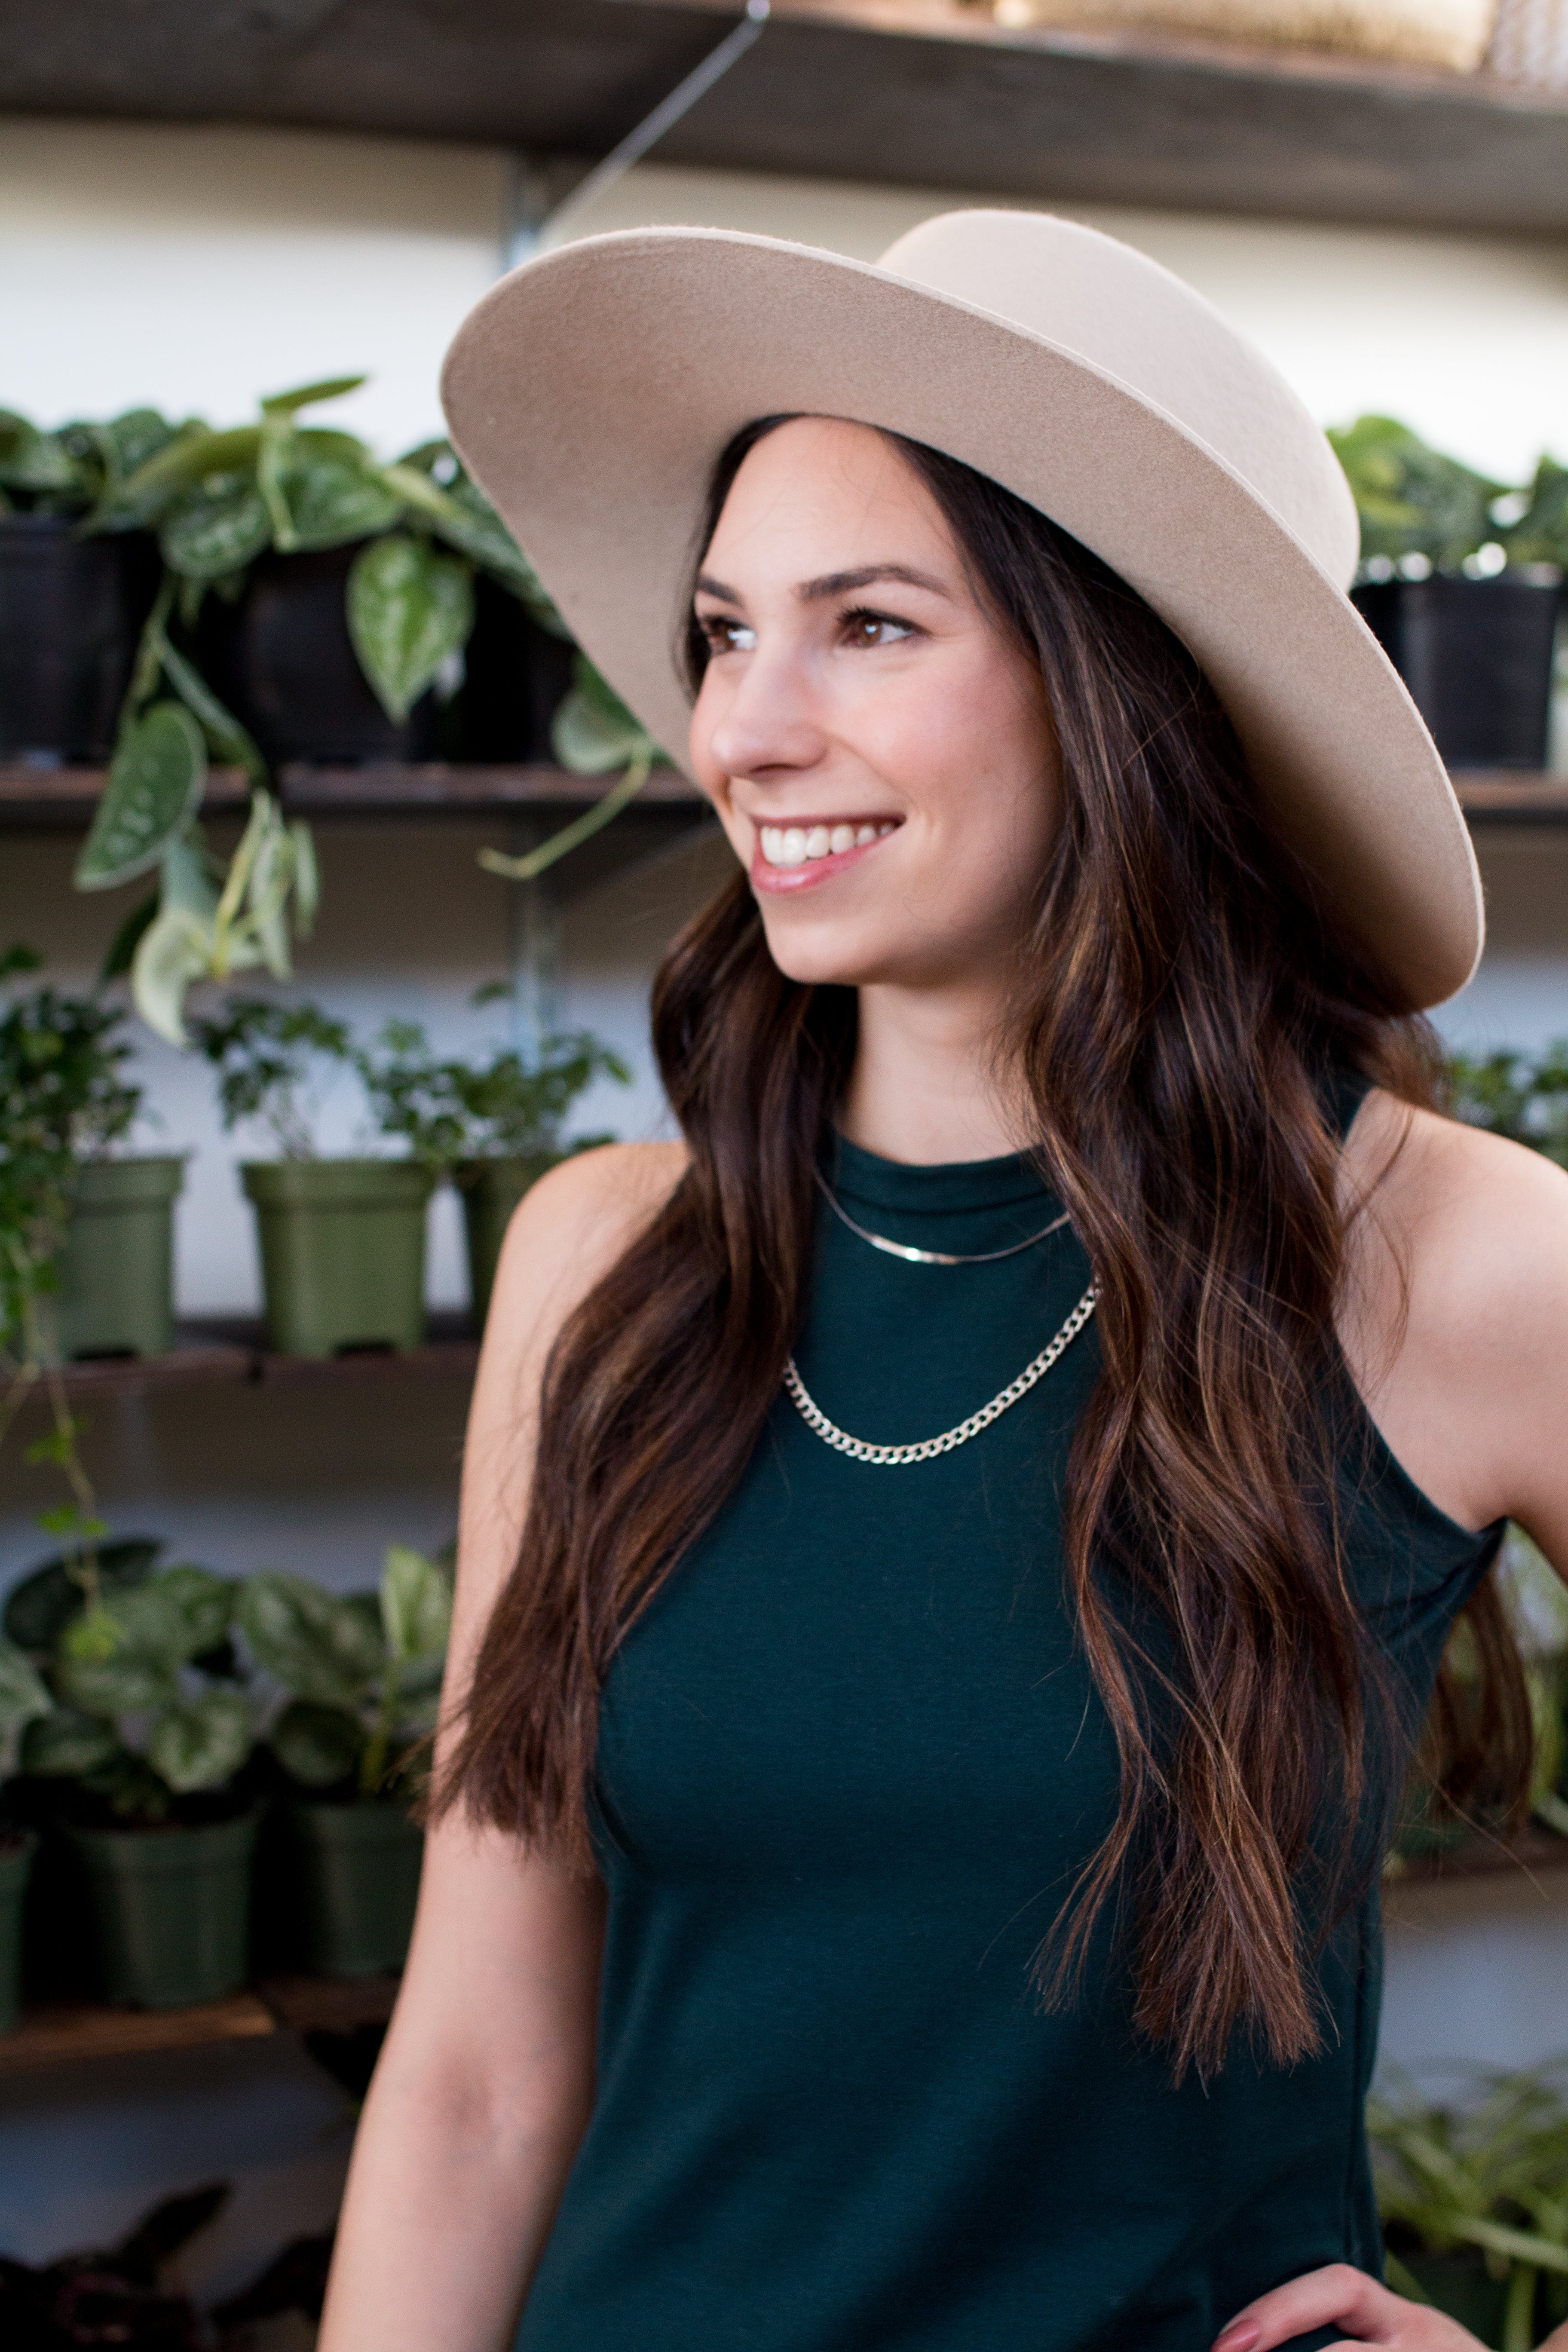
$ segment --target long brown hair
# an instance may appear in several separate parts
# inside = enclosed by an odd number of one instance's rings
[[[1094,1265],[1103,1371],[1071,1449],[1064,1540],[1079,1636],[1121,1749],[1121,1811],[1037,1961],[1045,1997],[1066,2000],[1102,1914],[1126,1936],[1137,2027],[1169,2050],[1175,2073],[1217,2068],[1238,2026],[1281,2064],[1320,2047],[1310,1952],[1374,1872],[1386,1822],[1373,1752],[1414,1730],[1380,1677],[1342,1559],[1332,1469],[1337,1433],[1322,1401],[1341,1392],[1332,1321],[1345,1242],[1324,1084],[1335,1068],[1356,1070],[1415,1105],[1433,1102],[1440,1066],[1430,1029],[1407,1016],[1266,831],[1235,732],[1194,660],[1132,589],[1043,514],[947,456],[898,443],[945,517],[983,601],[1041,667],[1060,751],[1065,809],[1022,952],[1006,1047],[1033,1106],[1037,1153]],[[536,1471],[518,1562],[486,1630],[433,1810],[458,1804],[590,1868],[589,1797],[601,1685],[618,1643],[734,1489],[777,1396],[811,1278],[815,1162],[825,1148],[856,1046],[854,992],[791,982],[772,962],[748,883],[739,875],[672,944],[653,991],[653,1043],[690,1159],[670,1199],[564,1324],[545,1370]],[[1477,1628],[1500,1696],[1484,1730],[1517,1757],[1529,1718],[1489,1587]],[[778,417],[738,435],[716,467],[700,554],[744,455]],[[706,654],[693,628],[683,653],[694,688]]]

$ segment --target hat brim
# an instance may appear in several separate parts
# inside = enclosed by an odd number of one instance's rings
[[[852,418],[939,447],[1034,504],[1095,551],[1146,599],[1186,645],[1217,689],[1241,740],[1268,823],[1410,1009],[1436,1004],[1459,991],[1474,971],[1485,936],[1479,872],[1462,813],[1431,739],[1399,677],[1341,587],[1222,457],[1150,399],[1064,345],[881,268],[779,240],[702,228],[613,233],[554,250],[498,281],[466,320],[447,356],[441,386],[455,447],[520,541],[581,646],[673,760],[685,766],[689,706],[674,660],[693,541],[714,459],[737,429],[759,415],[799,412]]]

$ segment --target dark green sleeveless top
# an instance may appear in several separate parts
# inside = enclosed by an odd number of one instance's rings
[[[1381,2267],[1361,2114],[1377,2034],[1378,1928],[1371,1906],[1339,1934],[1321,1966],[1328,2050],[1319,2061],[1273,2072],[1238,2048],[1206,2091],[1131,2035],[1124,1973],[1104,1949],[1075,2009],[1041,2014],[1030,1959],[1115,1810],[1117,1757],[1063,1598],[1058,1508],[1070,1436],[1099,1370],[1093,1324],[1034,1391],[971,1443],[920,1466],[867,1466],[831,1450],[781,1396],[738,1492],[625,1643],[605,1689],[596,1800],[608,1908],[596,2103],[521,2323],[521,2352],[1204,2352],[1236,2309],[1288,2277],[1333,2261]],[[1070,1231],[996,1265],[950,1268],[898,1262],[858,1239],[823,1206],[800,1375],[823,1411],[856,1437],[894,1444],[938,1434],[989,1400],[1037,1354],[1087,1287],[1089,1267]],[[1467,1533],[1415,1489],[1360,1414],[1345,1450],[1350,1553],[1370,1619],[1400,1681],[1423,1703],[1453,1615],[1493,1559],[1502,1530]],[[842,1147],[835,1185],[854,1219],[891,1238],[963,1255],[998,1248],[1045,1225],[1056,1205],[1024,1160],[909,1168]]]

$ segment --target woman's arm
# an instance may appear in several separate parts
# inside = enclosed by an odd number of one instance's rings
[[[403,1983],[356,2140],[319,2342],[326,2352],[504,2352],[591,2108],[603,1898],[598,1884],[575,1878],[497,1829],[475,1824],[450,1814],[428,1835],[415,1933]],[[495,1598],[511,1568],[524,1516],[542,1369],[560,1324],[668,1192],[683,1164],[677,1146],[598,1151],[564,1163],[529,1192],[511,1223],[494,1288],[465,1453],[457,1601],[447,1690],[462,1690]]]

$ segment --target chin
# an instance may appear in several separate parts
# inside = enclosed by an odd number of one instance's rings
[[[764,909],[763,930],[772,959],[784,976],[803,985],[858,987],[884,983],[919,984],[920,945],[913,941],[897,942],[858,935],[851,925],[796,921]]]

